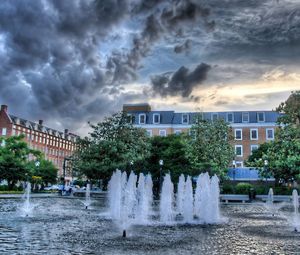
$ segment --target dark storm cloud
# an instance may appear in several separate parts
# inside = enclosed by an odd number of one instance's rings
[[[31,118],[55,118],[59,119],[67,117],[72,119],[71,123],[63,123],[67,126],[72,126],[74,122],[83,120],[87,114],[97,114],[106,108],[100,106],[96,111],[89,111],[95,108],[81,108],[90,101],[94,94],[106,85],[106,78],[101,63],[99,48],[101,41],[107,34],[113,26],[117,25],[128,13],[128,2],[122,0],[74,1],[68,0],[64,1],[54,0],[52,1],[2,1],[0,5],[0,34],[4,42],[4,51],[0,51],[1,66],[0,71],[0,93],[2,101],[12,106],[11,108],[25,116],[31,108]],[[106,96],[100,99],[104,104],[111,103]]]
[[[159,95],[181,95],[184,99],[199,100],[192,97],[191,93],[194,87],[204,82],[210,66],[206,64],[199,65],[194,71],[189,68],[202,61],[214,65],[219,60],[225,64],[229,59],[233,66],[246,71],[229,72],[225,70],[222,74],[228,74],[227,80],[236,79],[236,73],[247,73],[247,66],[235,64],[234,60],[248,62],[253,60],[268,61],[273,64],[285,58],[297,63],[300,52],[300,4],[295,1],[251,0],[247,1],[239,0],[109,0],[38,0],[34,1],[16,0],[3,0],[0,4],[0,103],[7,103],[16,114],[29,118],[55,120],[72,129],[76,123],[80,123],[93,118],[97,119],[110,109],[119,110],[124,100],[147,99],[145,93],[125,95],[126,85],[133,81],[138,81],[142,68],[149,70],[145,79],[153,73],[161,73],[165,70],[176,70],[172,74],[152,76],[152,90]],[[156,48],[162,54],[155,56],[159,61],[159,65],[152,65],[148,58]],[[211,76],[223,81],[224,76],[215,74]],[[166,67],[166,63],[172,63],[172,68]],[[172,60],[174,54],[180,61]],[[125,45],[122,40],[127,40]]]
[[[174,31],[176,36],[180,35],[184,38],[184,27],[198,20],[204,20],[204,24],[211,27],[211,22],[207,19],[209,15],[210,11],[208,8],[203,7],[200,2],[188,0],[170,1],[152,1],[142,1],[134,11],[139,11],[143,12],[146,11],[146,6],[148,11],[162,5],[160,10],[158,7],[154,12],[146,16],[144,27],[140,35],[134,38],[132,43],[133,47],[127,55],[122,55],[118,52],[118,58],[111,56],[108,61],[109,73],[111,74],[113,83],[117,81],[128,82],[131,78],[135,78],[132,74],[136,72],[141,66],[141,60],[147,56],[155,43],[156,43],[164,37],[173,36]],[[175,47],[175,52],[178,53],[187,50],[191,47],[191,41],[186,39],[182,46]],[[167,5],[162,3],[168,3]]]
[[[154,91],[162,96],[174,96],[179,95],[183,97],[188,97],[191,95],[193,88],[197,86],[202,83],[206,80],[207,74],[211,67],[204,63],[200,63],[192,72],[187,68],[183,66],[181,67],[175,72],[170,76],[165,75],[165,74],[153,76],[151,80],[152,82],[152,86]]]

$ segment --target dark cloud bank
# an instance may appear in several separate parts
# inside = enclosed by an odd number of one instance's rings
[[[105,114],[120,109],[122,104],[138,97],[145,99],[149,96],[142,93],[138,95],[123,93],[125,85],[139,79],[139,73],[155,45],[163,45],[173,39],[173,53],[177,54],[192,51],[195,35],[199,31],[218,35],[218,31],[224,26],[222,15],[238,15],[239,11],[248,8],[255,9],[270,1],[231,1],[229,7],[223,7],[223,1],[161,0],[50,0],[46,1],[2,0],[0,6],[0,101],[9,105],[14,113],[30,119],[43,119],[55,125],[61,125],[74,131],[89,120],[97,121]],[[192,94],[193,89],[203,83],[212,68],[200,60],[187,68],[178,62],[179,70],[170,70],[169,74],[149,73],[151,80],[151,95],[172,96],[180,95],[184,98],[194,98]],[[243,37],[260,44],[265,44],[279,34],[285,36],[283,31],[291,30],[286,37],[289,44],[298,40],[299,18],[299,7],[290,12],[290,6],[282,10],[278,9],[275,16],[270,12],[262,17],[264,27],[254,19],[249,22],[253,26],[248,29],[236,19],[236,30]],[[113,31],[127,22],[135,24],[128,49],[119,49],[117,45],[113,51],[102,54],[103,42],[107,40]],[[286,19],[280,17],[287,14],[291,27],[287,28],[285,24]],[[226,45],[233,39],[226,36],[222,43]],[[279,26],[276,33],[272,30],[272,26]],[[194,28],[193,40],[189,34]]]
[[[195,22],[198,18],[206,19],[210,11],[198,3],[190,1],[130,1],[121,0],[75,1],[71,0],[27,1],[11,1],[7,0],[0,3],[0,58],[1,62],[0,71],[0,95],[1,103],[7,103],[17,113],[29,118],[41,118],[58,121],[71,128],[77,123],[81,123],[91,118],[99,119],[108,110],[120,109],[122,102],[133,95],[123,94],[120,86],[137,79],[141,62],[151,50],[153,44],[157,42],[166,34],[178,33],[184,29],[185,24]],[[130,19],[130,15],[139,18],[142,30],[136,33],[132,40],[132,47],[127,50],[121,51],[117,49],[109,54],[105,60],[101,55],[101,42],[108,36],[110,32],[124,21]],[[177,53],[188,47],[187,43],[182,49],[177,48]],[[187,85],[192,86],[189,81]]]

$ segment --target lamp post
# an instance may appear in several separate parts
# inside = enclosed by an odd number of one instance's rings
[[[134,162],[132,161],[130,161],[130,169],[133,173],[133,166]]]
[[[163,160],[159,160],[160,171],[159,182],[159,190],[161,193],[162,183],[162,169],[164,162]]]
[[[235,180],[236,168],[235,170],[236,166],[236,161],[234,160],[232,161],[233,171],[233,178],[234,182]]]
[[[268,176],[266,172],[268,169],[267,168],[269,163],[268,160],[264,160],[264,171],[266,178],[266,185],[267,183],[267,176]]]

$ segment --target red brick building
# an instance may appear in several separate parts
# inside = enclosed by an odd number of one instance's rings
[[[69,132],[67,129],[63,132],[60,132],[56,130],[49,128],[44,125],[42,120],[35,122],[23,119],[12,115],[8,113],[8,107],[5,105],[1,105],[0,116],[0,135],[8,137],[10,136],[24,134],[25,136],[25,140],[28,144],[30,148],[38,150],[44,153],[46,159],[53,162],[59,170],[59,176],[63,176],[63,169],[64,159],[70,157],[73,153],[75,149],[75,143],[78,136]],[[69,180],[71,179],[70,173],[66,172],[66,179]]]

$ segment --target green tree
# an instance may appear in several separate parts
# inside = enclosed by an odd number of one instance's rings
[[[79,148],[75,154],[74,161],[74,167],[83,175],[90,179],[98,180],[101,179],[107,180],[117,168],[124,170],[130,170],[130,162],[133,162],[136,166],[141,161],[145,159],[149,151],[149,139],[146,135],[145,130],[133,127],[129,117],[125,112],[121,112],[104,119],[104,121],[99,123],[96,125],[90,125],[93,130],[90,134],[90,136],[79,140],[78,147]]]
[[[33,176],[37,177],[41,177],[38,184],[43,184],[41,185],[46,186],[50,183],[52,184],[57,182],[57,176],[58,170],[56,166],[50,161],[46,160],[41,154],[35,161],[29,161],[27,167],[28,167],[31,178],[31,182],[35,182]],[[36,162],[40,162],[37,165]]]
[[[152,137],[150,141],[151,142],[150,155],[143,163],[144,163],[141,167],[146,172],[150,172],[154,180],[159,181],[159,172],[160,168],[159,164],[159,160],[163,160],[164,164],[162,168],[164,173],[170,172],[173,181],[177,182],[179,177],[181,173],[190,175],[194,174],[193,170],[189,161],[186,154],[187,146],[185,138],[184,140],[184,135],[169,135],[165,137],[156,136]]]
[[[26,180],[29,173],[28,169],[28,159],[30,154],[36,156],[40,155],[40,152],[30,149],[27,144],[24,140],[24,135],[14,136],[6,138],[4,137],[0,137],[0,144],[2,145],[0,148],[0,180],[7,180],[9,189],[12,189],[18,181]]]
[[[281,103],[276,109],[277,112],[282,114],[283,115],[278,118],[278,123],[281,124],[297,126],[299,127],[300,123],[300,90],[292,92],[288,99],[284,102]]]
[[[292,92],[292,93],[286,101],[281,103],[277,108],[276,111],[282,114],[278,119],[278,127],[275,136],[275,140],[268,143],[260,150],[261,154],[255,154],[248,160],[249,164],[259,168],[262,173],[262,176],[267,175],[272,175],[278,183],[286,183],[300,178],[300,91]],[[261,164],[264,163],[259,159],[268,160],[268,164],[267,168]]]
[[[228,124],[222,119],[212,121],[208,120],[203,120],[201,115],[198,115],[195,120],[195,124],[193,124],[189,134],[191,134],[188,140],[189,147],[188,154],[194,168],[201,172],[205,171],[209,171],[211,175],[215,174],[224,179],[227,173],[228,167],[234,156],[234,151],[232,146],[230,143],[232,139],[231,130]]]

